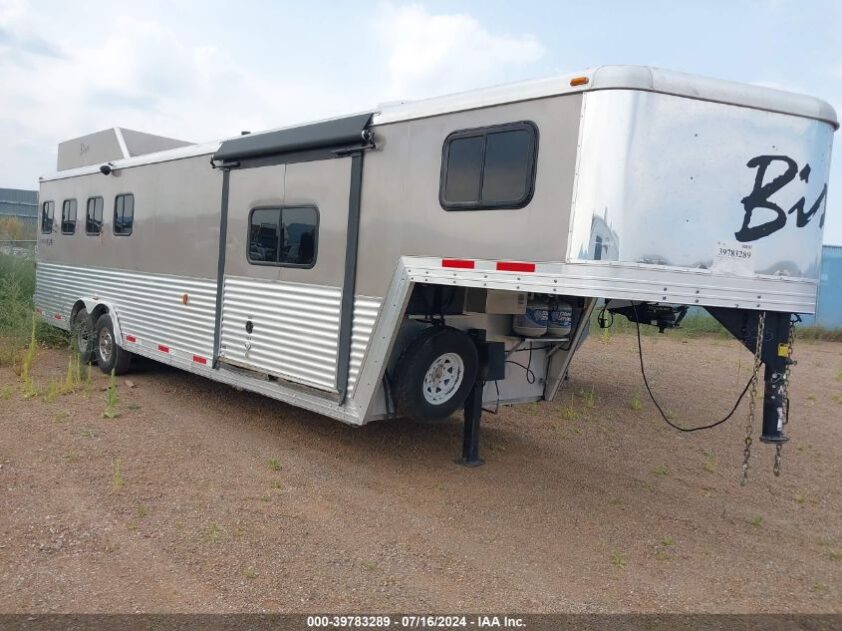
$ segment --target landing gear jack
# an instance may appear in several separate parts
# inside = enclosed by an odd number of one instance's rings
[[[788,368],[793,362],[791,358],[791,343],[792,313],[766,311],[765,316],[764,333],[761,340],[757,340],[758,320],[761,312],[732,308],[706,307],[712,316],[717,320],[752,353],[756,352],[757,344],[761,344],[760,357],[764,366],[764,388],[762,429],[760,440],[765,443],[782,444],[789,439],[784,433],[784,426],[788,419],[789,403],[787,393]]]
[[[464,418],[462,456],[456,463],[468,467],[477,467],[483,465],[484,461],[479,456],[479,436],[482,411],[482,402],[484,386],[483,382],[477,381],[469,393],[464,405]]]
[[[485,330],[473,329],[468,332],[477,347],[479,363],[476,379],[464,403],[464,419],[462,449],[462,456],[456,463],[468,467],[477,467],[483,465],[484,461],[479,457],[479,439],[481,419],[483,408],[483,395],[485,383],[505,378],[505,345],[500,342],[487,342]]]

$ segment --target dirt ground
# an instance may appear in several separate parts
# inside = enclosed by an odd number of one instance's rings
[[[104,419],[106,378],[95,371],[93,385],[72,394],[23,400],[17,376],[6,366],[0,372],[0,612],[366,611],[669,612],[842,612],[842,344],[799,342],[792,394],[792,418],[781,478],[772,477],[772,448],[754,441],[749,485],[739,486],[746,404],[733,421],[707,433],[681,434],[664,426],[642,389],[634,337],[590,338],[575,360],[560,402],[509,409],[485,417],[482,436],[485,467],[467,470],[454,464],[462,437],[459,417],[435,426],[402,421],[375,423],[359,429],[144,360],[130,376],[118,378],[118,418]],[[725,414],[748,377],[752,357],[734,341],[643,338],[652,384],[679,424],[697,424]],[[67,353],[40,349],[34,369],[41,387],[65,373]]]

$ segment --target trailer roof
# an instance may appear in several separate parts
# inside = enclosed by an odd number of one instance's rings
[[[614,65],[598,67],[581,72],[498,86],[417,101],[413,101],[382,107],[373,120],[373,125],[386,124],[406,120],[433,116],[450,112],[470,110],[499,104],[530,100],[568,93],[616,89],[625,89],[655,92],[781,113],[820,120],[839,128],[835,109],[827,102],[811,96],[765,87],[699,76],[651,67]],[[570,85],[574,79],[578,79],[578,85]]]
[[[302,132],[305,136],[314,130],[333,130],[332,121],[353,121],[351,127],[356,126],[358,117],[371,116],[371,125],[375,126],[510,103],[532,100],[570,93],[618,89],[638,90],[661,93],[814,119],[827,123],[838,129],[839,124],[835,110],[829,103],[818,98],[771,88],[704,77],[651,67],[614,65],[598,67],[581,72],[498,86],[421,100],[382,105],[374,115],[366,114],[291,126],[213,142],[188,146],[114,161],[113,168],[123,168],[213,154],[233,159],[236,152],[264,154],[277,149],[287,151],[301,142]],[[44,182],[99,172],[97,165],[63,171],[41,178]]]

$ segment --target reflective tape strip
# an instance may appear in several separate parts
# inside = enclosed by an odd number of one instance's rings
[[[169,353],[170,351],[169,347],[165,345],[159,344],[158,346],[158,350],[162,352]]]
[[[193,355],[193,362],[204,365],[208,364],[207,363],[207,359],[201,356],[195,355]]]
[[[455,259],[442,259],[442,267],[454,268],[463,269],[475,269],[475,261],[471,260]]]
[[[133,343],[137,342],[137,338],[135,336],[131,335],[126,335],[125,337],[126,341]]]
[[[535,263],[501,261],[496,263],[496,271],[522,272],[535,272],[536,268]]]

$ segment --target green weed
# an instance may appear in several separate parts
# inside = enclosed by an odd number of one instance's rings
[[[762,516],[757,515],[752,519],[751,524],[752,526],[756,528],[760,528],[762,524]]]
[[[570,404],[563,406],[562,411],[562,419],[570,421],[575,420],[580,416],[575,406],[575,396],[571,393]]]
[[[596,407],[596,401],[594,389],[594,386],[591,386],[590,390],[584,390],[579,393],[583,398],[585,405],[588,409],[592,409]]]
[[[811,587],[811,591],[819,593],[824,593],[828,591],[828,586],[821,581],[817,580],[813,582]]]
[[[626,567],[627,563],[627,557],[625,553],[618,551],[613,551],[611,557],[611,563],[616,567],[622,568]]]
[[[119,414],[116,410],[116,406],[119,401],[117,390],[117,386],[114,371],[112,370],[110,377],[108,388],[106,392],[106,407],[102,417],[109,419],[117,418]]]
[[[643,407],[641,398],[639,393],[635,393],[630,403],[630,408],[635,411],[640,411]]]
[[[704,470],[710,473],[714,473],[716,470],[716,460],[713,452],[705,451],[704,453],[705,457]]]
[[[122,463],[120,459],[114,460],[114,471],[112,477],[111,491],[113,495],[117,493],[124,487],[124,479],[122,473]]]
[[[206,532],[206,536],[209,541],[215,543],[220,539],[222,534],[222,530],[218,523],[212,522],[209,526]]]
[[[279,459],[273,458],[269,460],[268,465],[270,470],[273,471],[280,471],[282,467],[280,462]]]
[[[660,543],[664,546],[666,547],[670,547],[675,545],[675,540],[673,537],[667,536],[662,539]]]
[[[247,567],[244,571],[243,573],[245,578],[251,579],[255,579],[258,575],[256,571],[253,567]]]
[[[659,465],[653,470],[653,474],[659,477],[664,477],[668,475],[668,469],[663,465]]]

